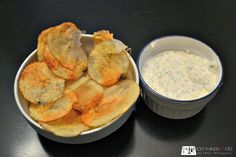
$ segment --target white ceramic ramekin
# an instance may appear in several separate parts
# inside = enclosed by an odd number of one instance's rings
[[[219,58],[215,52],[208,46],[202,42],[198,40],[189,37],[181,36],[169,36],[156,39],[147,44],[141,51],[138,58],[138,69],[140,74],[141,86],[142,90],[141,95],[145,103],[151,110],[160,115],[167,118],[174,119],[184,119],[193,116],[201,111],[206,105],[215,95],[219,89],[223,82],[223,71],[222,64]],[[184,50],[184,51],[188,50],[191,52],[206,58],[210,60],[214,60],[218,63],[220,71],[219,80],[214,89],[207,95],[198,99],[187,101],[176,100],[168,98],[158,93],[150,87],[148,85],[145,81],[142,76],[142,69],[145,62],[148,58],[155,54],[162,52],[168,50]]]
[[[17,105],[20,111],[29,124],[41,135],[47,138],[61,143],[78,144],[87,143],[91,142],[96,141],[105,137],[112,133],[122,126],[130,116],[134,108],[134,104],[130,107],[128,111],[119,117],[113,120],[109,123],[101,127],[87,131],[81,133],[81,135],[73,137],[63,137],[57,136],[45,130],[35,121],[30,117],[28,109],[28,104],[27,100],[23,97],[19,89],[19,78],[22,71],[27,65],[35,61],[37,61],[37,50],[35,50],[27,57],[20,67],[16,75],[14,85],[14,94]],[[130,67],[127,74],[127,78],[135,80],[138,85],[139,83],[139,76],[138,71],[136,65],[131,56],[127,53],[130,63]],[[81,41],[83,45],[86,52],[89,53],[92,48],[93,41],[92,39],[92,35],[83,35],[81,39]]]

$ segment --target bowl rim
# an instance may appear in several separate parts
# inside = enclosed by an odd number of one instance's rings
[[[138,56],[137,61],[137,65],[141,82],[145,87],[146,88],[154,95],[159,97],[163,99],[163,100],[170,101],[178,103],[188,103],[200,101],[206,98],[211,96],[212,95],[218,90],[220,89],[220,88],[223,84],[224,71],[221,59],[220,58],[216,52],[209,46],[203,42],[195,38],[182,35],[168,35],[166,36],[158,37],[152,40],[145,45],[141,50]],[[142,54],[147,46],[148,46],[155,41],[161,40],[167,38],[174,38],[172,37],[177,38],[183,38],[192,40],[201,44],[205,46],[211,50],[216,56],[218,58],[221,69],[221,77],[214,89],[209,93],[208,94],[203,96],[199,98],[188,100],[183,100],[173,99],[160,94],[150,87],[145,81],[142,75],[140,67],[140,59]]]
[[[25,67],[25,66],[29,64],[29,60],[34,56],[37,55],[37,49],[36,49],[30,53],[22,63],[16,74],[14,82],[14,95],[16,103],[21,113],[24,117],[27,120],[32,124],[38,128],[45,131],[48,131],[44,129],[25,112],[23,108],[19,98],[19,93],[17,92],[20,92],[19,87],[19,79],[22,71]],[[136,101],[135,101],[126,112],[119,116],[113,119],[113,120],[106,124],[96,128],[86,131],[82,132],[80,135],[74,136],[77,137],[78,137],[82,135],[86,135],[91,134],[95,132],[99,131],[111,125],[117,120],[118,120],[131,108],[135,105]],[[139,74],[137,66],[136,66],[135,62],[129,53],[127,53],[127,55],[131,64],[133,68],[134,76],[134,80],[139,86]],[[93,35],[86,35],[86,37],[90,37]],[[65,138],[67,137],[62,137]],[[55,136],[57,136],[56,134]]]

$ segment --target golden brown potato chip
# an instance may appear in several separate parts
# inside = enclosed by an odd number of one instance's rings
[[[87,65],[87,57],[84,51],[81,47],[80,39],[81,37],[81,33],[80,31],[75,24],[69,22],[65,22],[53,28],[48,35],[47,41],[48,47],[50,51],[55,58],[60,64],[66,68],[72,70],[76,70],[77,66],[81,67],[82,66]],[[82,71],[85,69],[83,68],[80,70]]]
[[[113,33],[108,32],[110,31],[105,30],[101,30],[101,31],[94,32],[93,35],[94,47],[100,43],[104,41],[113,39]]]
[[[82,112],[84,112],[97,105],[102,97],[103,95],[103,87],[92,80],[91,79],[86,82],[82,84],[77,88],[76,87],[75,93],[77,96],[77,100],[74,104],[73,102],[73,108],[78,110]]]
[[[64,95],[64,96],[60,98],[54,103],[47,104],[43,105],[42,104],[40,105],[31,103],[29,107],[29,111],[32,118],[38,121],[46,122],[55,120],[60,118],[64,116],[70,112],[71,111],[73,102],[76,100],[76,96],[72,94],[67,94],[69,95]]]
[[[126,74],[129,66],[129,60],[127,55],[125,49],[126,46],[124,44],[117,40],[109,40],[101,43],[96,46],[90,54],[89,57],[88,68],[88,72],[92,79],[93,79],[100,84],[104,86],[110,86],[114,84],[125,77]]]
[[[77,66],[75,70],[68,69],[62,66],[55,58],[51,53],[47,46],[45,47],[44,56],[45,62],[46,62],[49,68],[53,73],[54,74],[62,78],[66,79],[70,79],[70,80],[79,78],[83,73],[83,71],[85,71],[87,67],[87,63],[82,64],[78,66]]]
[[[67,137],[71,137],[79,135],[80,133],[89,129],[89,127],[85,125],[81,122],[80,114],[76,111],[72,109],[68,114],[61,118],[57,120],[45,123],[43,122],[39,122],[42,127],[48,131],[52,132],[53,133],[58,136]]]
[[[93,108],[92,108],[86,112],[82,113],[81,118],[84,124],[85,124],[92,127],[96,127],[109,123],[110,121],[126,112],[133,104],[137,99],[139,95],[140,91],[139,87],[135,81],[131,80],[123,80],[112,86],[107,88],[104,92],[103,97],[99,104]]]
[[[45,30],[43,30],[40,34],[38,38],[37,50],[38,60],[40,61],[44,61],[44,57],[43,53],[44,55],[45,46],[47,42],[47,38],[48,34],[53,28],[52,26],[51,28],[49,28]]]
[[[31,102],[38,104],[45,104],[50,103],[55,101],[60,97],[62,96],[64,89],[64,80],[53,75],[51,71],[48,68],[47,64],[43,62],[34,62],[34,63],[27,65],[21,74],[20,78],[19,83],[20,90],[25,98]]]
[[[88,76],[84,76],[79,79],[75,81],[70,81],[69,83],[67,82],[64,93],[66,94],[67,93],[73,92],[75,93],[77,97],[77,101],[73,103],[73,108],[78,110],[82,112],[86,111],[92,107],[93,107],[99,102],[102,97],[103,93],[103,87],[95,82],[90,78]]]

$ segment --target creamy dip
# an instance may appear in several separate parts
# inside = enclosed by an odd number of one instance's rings
[[[219,80],[219,66],[216,61],[211,61],[187,51],[164,51],[148,58],[143,67],[142,71],[142,75],[146,83],[153,89],[160,94],[164,96],[168,97],[172,99],[183,100],[190,100],[199,98],[204,96],[210,93],[215,87]]]

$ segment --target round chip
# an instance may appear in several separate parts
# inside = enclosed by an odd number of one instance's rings
[[[77,66],[81,67],[83,64],[87,65],[87,58],[86,54],[81,47],[80,39],[81,37],[81,33],[74,23],[66,22],[54,27],[50,32],[48,35],[47,41],[48,47],[50,51],[55,58],[60,64],[66,68],[74,71],[77,67]]]
[[[93,79],[100,84],[104,86],[110,86],[114,84],[125,77],[126,74],[129,66],[129,60],[127,55],[125,49],[126,46],[124,44],[117,40],[110,40],[102,42],[96,46],[90,54],[89,57],[88,68],[88,72],[92,79]]]
[[[59,78],[53,75],[51,71],[48,68],[47,64],[43,62],[35,62],[31,64],[30,64],[25,68],[21,74],[20,78],[19,83],[20,90],[25,98],[31,102],[37,104],[47,104],[56,101],[60,96],[61,98],[64,88],[64,79]]]
[[[139,87],[135,81],[131,80],[124,80],[108,88],[104,91],[103,97],[98,105],[92,108],[86,112],[82,113],[81,118],[84,124],[85,124],[92,127],[96,127],[109,123],[110,121],[126,112],[133,104],[137,99],[139,95],[140,91]]]
[[[75,95],[71,94],[67,95],[65,95],[57,100],[55,103],[53,103],[42,105],[35,104],[31,103],[31,104],[29,107],[29,111],[32,118],[38,121],[46,122],[55,120],[64,116],[70,112],[72,108],[72,105],[73,103],[76,99]]]
[[[64,79],[68,79],[71,80],[79,78],[83,73],[86,70],[87,66],[87,62],[84,62],[84,63],[77,66],[75,70],[68,69],[62,66],[55,58],[51,53],[47,46],[46,45],[44,53],[44,57],[45,61],[50,69],[53,73],[54,74]]]
[[[38,60],[40,61],[44,61],[44,52],[47,40],[47,37],[49,33],[53,28],[52,26],[51,28],[49,28],[45,30],[43,30],[40,34],[38,38],[37,50]]]
[[[91,108],[92,108],[98,104],[103,95],[103,87],[92,80],[91,79],[86,82],[82,84],[74,91],[77,96],[77,101],[75,103],[74,102],[72,107],[75,109],[79,110],[81,112],[85,112]]]
[[[53,133],[58,136],[67,137],[71,137],[79,135],[80,133],[89,129],[89,127],[85,125],[81,122],[80,114],[76,111],[72,109],[68,114],[61,118],[57,120],[45,123],[43,122],[39,122],[39,123],[42,127],[48,131],[52,132]]]

